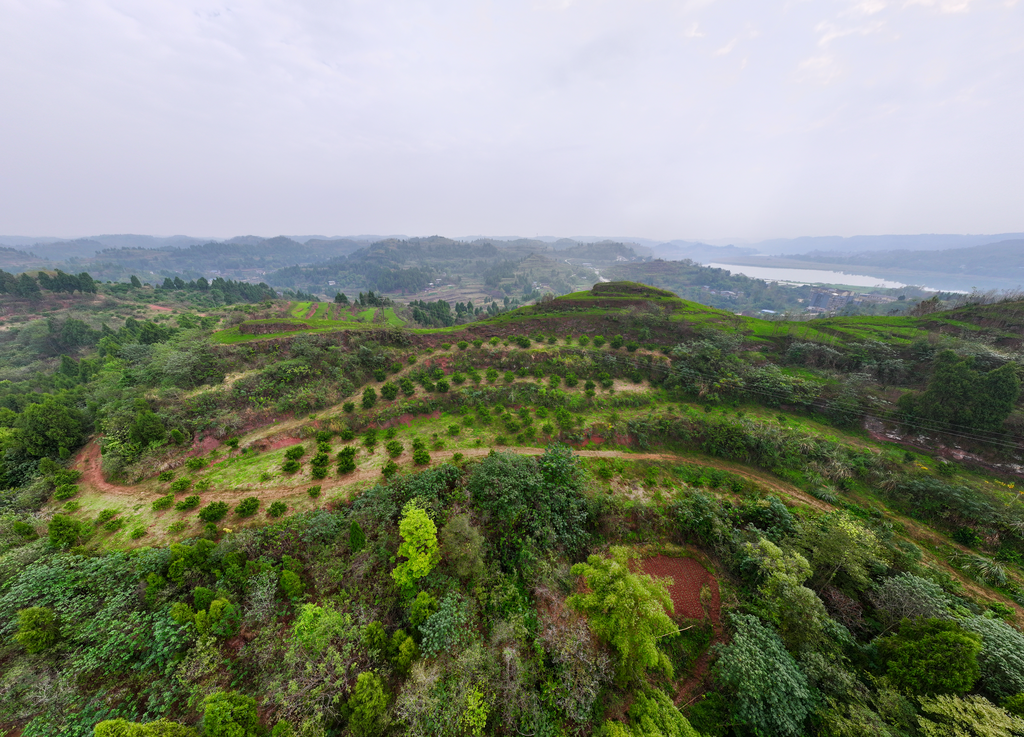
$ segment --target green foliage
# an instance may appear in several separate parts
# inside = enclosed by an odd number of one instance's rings
[[[259,498],[252,496],[244,499],[235,507],[235,514],[241,517],[247,517],[256,513],[260,505]]]
[[[211,503],[202,509],[198,515],[199,519],[205,522],[215,523],[223,519],[229,513],[229,507],[226,502],[219,501]]]
[[[282,590],[287,597],[293,600],[301,598],[304,592],[304,585],[299,575],[291,570],[285,570],[281,572],[280,583]]]
[[[311,498],[315,499],[319,497],[321,493],[321,485],[317,485],[311,487],[307,489],[307,493]]]
[[[44,401],[28,405],[19,416],[16,424],[21,442],[29,455],[37,457],[58,455],[61,448],[70,450],[78,447],[83,437],[84,425],[81,413],[64,398],[53,395],[45,395]]]
[[[162,471],[158,476],[158,480],[163,483],[170,481],[174,478],[174,472],[170,470]]]
[[[71,517],[59,514],[55,514],[48,524],[48,534],[49,540],[54,546],[63,547],[69,547],[77,543],[82,534],[82,526],[79,521]]]
[[[356,520],[352,520],[349,529],[349,546],[353,555],[362,550],[366,543],[366,538],[365,534]]]
[[[563,548],[570,553],[581,551],[586,545],[588,516],[587,505],[582,493],[583,478],[572,451],[564,446],[550,445],[539,459],[508,453],[492,453],[481,461],[466,485],[477,508],[486,514],[496,530],[496,553],[503,569],[509,571],[519,568],[535,549]]]
[[[184,512],[197,508],[200,505],[201,501],[200,497],[196,495],[191,495],[178,502],[174,505],[176,510]],[[173,495],[169,496],[173,499]]]
[[[624,678],[640,678],[647,669],[657,669],[671,679],[673,668],[667,656],[658,649],[658,639],[675,631],[675,627],[669,615],[673,610],[671,599],[664,584],[646,575],[630,571],[630,561],[637,558],[636,554],[625,548],[613,546],[610,551],[611,557],[589,556],[586,562],[572,566],[572,574],[583,577],[587,588],[586,592],[573,594],[566,600],[570,607],[586,615],[595,633],[616,648],[620,656],[620,675]]]
[[[233,691],[221,691],[206,697],[204,701],[203,731],[204,737],[259,737],[259,725],[255,699]]]
[[[957,622],[935,619],[903,620],[897,633],[877,640],[878,647],[886,666],[886,674],[890,681],[901,689],[914,694],[955,694],[970,691],[980,674],[978,655],[982,648],[982,639],[978,635],[965,631]]]
[[[852,518],[845,512],[832,512],[804,525],[798,535],[797,543],[805,552],[814,570],[813,581],[814,587],[819,590],[840,574],[857,588],[866,589],[871,586],[870,567],[881,563],[881,547],[874,533]]]
[[[186,460],[185,465],[188,470],[193,471],[198,471],[206,466],[206,460],[199,457],[191,457]]]
[[[287,448],[284,455],[289,460],[294,460],[296,461],[302,458],[305,453],[306,449],[301,443]]]
[[[192,480],[184,477],[173,481],[170,486],[170,490],[174,493],[181,493],[190,489],[192,484]]]
[[[399,387],[395,383],[388,381],[381,386],[381,396],[386,400],[390,401],[395,399],[399,392]]]
[[[319,654],[328,648],[334,640],[350,637],[353,631],[352,615],[336,611],[329,605],[321,606],[310,604],[304,604],[300,608],[292,628],[292,638],[310,653]]]
[[[465,602],[455,593],[450,593],[441,600],[436,611],[428,617],[419,627],[422,636],[421,647],[426,657],[432,657],[442,652],[452,652],[463,645],[467,637],[466,625],[469,621],[469,613]]]
[[[430,464],[430,453],[424,448],[417,448],[413,454],[413,460],[415,465],[420,466],[425,466]]]
[[[362,405],[363,409],[370,409],[377,403],[377,395],[376,390],[372,387],[366,387],[363,392],[362,397]]]
[[[37,653],[46,650],[56,642],[59,636],[59,630],[53,610],[47,607],[36,606],[20,610],[18,614],[18,630],[13,638],[30,653]]]
[[[738,614],[733,616],[733,623],[736,630],[731,643],[721,648],[715,671],[720,682],[732,695],[732,715],[734,720],[755,734],[776,735],[783,737],[797,737],[804,734],[804,723],[811,705],[811,694],[805,677],[777,634],[752,615]]]
[[[962,623],[965,629],[983,637],[983,646],[978,658],[981,676],[981,690],[993,698],[1001,700],[1024,692],[1024,634],[998,619],[975,616],[963,619]]]
[[[984,374],[975,369],[973,358],[961,359],[949,349],[937,354],[934,370],[926,391],[917,396],[907,394],[900,398],[900,406],[905,412],[954,429],[972,429],[986,431],[998,430],[1013,409],[1020,392],[1020,382],[1014,365],[1010,363]]]
[[[444,559],[459,578],[472,578],[482,576],[485,570],[484,560],[485,542],[483,535],[472,523],[467,514],[452,515],[440,532],[440,545]]]
[[[338,462],[338,473],[342,475],[353,472],[356,469],[355,458],[356,449],[352,447],[345,447],[337,454]]]
[[[386,731],[388,724],[386,716],[388,701],[381,678],[371,671],[361,672],[357,678],[353,695],[348,704],[351,711],[349,722],[349,730],[357,737],[377,737]]]
[[[757,545],[747,544],[746,552],[762,569],[763,582],[759,590],[763,598],[764,605],[771,618],[780,628],[783,639],[791,650],[808,643],[813,644],[822,637],[824,623],[828,620],[828,615],[820,599],[812,590],[802,585],[811,576],[811,567],[803,556],[795,552],[787,554],[769,540],[762,538]]]
[[[420,591],[411,604],[408,617],[412,627],[418,628],[432,615],[438,610],[438,602],[432,595],[424,591]]]
[[[391,440],[384,446],[387,452],[393,459],[399,456],[404,452],[404,448],[401,442],[397,440]]]
[[[940,695],[933,697],[925,697],[921,699],[921,710],[925,714],[918,719],[918,726],[923,737],[1007,737],[1024,734],[1024,720],[996,706],[981,696],[969,696]]]
[[[475,737],[481,737],[484,733],[491,706],[487,700],[485,694],[478,688],[474,687],[470,689],[467,695],[465,709],[462,714],[460,721],[467,731]]]
[[[153,511],[162,511],[171,508],[175,502],[174,494],[169,494],[159,498],[151,504]]]
[[[405,588],[411,588],[415,582],[430,572],[440,560],[436,526],[425,510],[418,506],[415,501],[409,501],[403,510],[403,516],[399,526],[402,541],[397,555],[407,558],[392,571],[392,577],[398,586]]]
[[[177,723],[165,720],[161,720],[147,723],[137,723],[129,722],[123,719],[115,719],[98,722],[93,733],[94,737],[199,737],[198,733],[193,728]]]
[[[272,503],[267,510],[267,515],[272,518],[278,518],[284,515],[288,510],[287,504],[279,500]]]
[[[670,698],[663,691],[653,690],[637,695],[629,711],[630,727],[613,722],[605,722],[599,733],[606,737],[701,737],[698,733],[673,704]]]

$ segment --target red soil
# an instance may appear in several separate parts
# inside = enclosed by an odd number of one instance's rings
[[[306,315],[305,314],[305,319],[313,318],[319,306],[319,303],[313,303],[310,307]]]
[[[671,577],[674,583],[668,588],[674,607],[675,618],[694,619],[704,619],[710,615],[713,623],[720,620],[720,596],[716,579],[694,558],[679,558],[660,555],[642,560],[641,567],[644,572],[655,577]],[[709,586],[711,596],[706,613],[700,601],[700,592],[703,585]]]
[[[668,589],[673,602],[676,619],[710,619],[713,628],[712,645],[724,641],[724,630],[721,623],[721,602],[718,581],[694,558],[678,558],[659,555],[641,561],[641,570],[650,575],[660,577],[671,577],[674,583]],[[688,705],[707,690],[708,673],[712,652],[709,646],[692,665],[691,671],[681,683],[674,702],[677,706]],[[711,595],[705,610],[700,600],[700,592],[703,585],[709,586]]]
[[[149,304],[148,307],[151,309],[164,312],[168,312],[172,311],[172,308],[153,304]]]

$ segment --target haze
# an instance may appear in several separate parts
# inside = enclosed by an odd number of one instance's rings
[[[223,237],[244,233],[630,234],[652,238],[740,238],[933,232],[988,233],[1020,230],[1024,158],[1019,131],[1024,112],[1024,20],[1021,3],[989,0],[670,2],[249,2],[245,3],[0,0],[0,93],[4,99],[0,232],[66,236],[112,232],[179,233]]]

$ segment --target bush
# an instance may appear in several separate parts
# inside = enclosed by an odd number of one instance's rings
[[[338,473],[342,475],[353,472],[356,468],[355,459],[356,448],[349,447],[344,449],[337,454],[338,462]]]
[[[220,521],[228,514],[229,510],[228,504],[221,501],[213,502],[202,509],[198,515],[200,520],[210,523],[215,523]]]
[[[132,530],[129,537],[133,540],[137,540],[140,539],[148,534],[146,527],[140,525]]]
[[[403,454],[404,448],[401,442],[397,440],[390,440],[385,447],[387,452],[390,457],[395,458]]]
[[[390,401],[395,399],[399,392],[399,386],[389,381],[382,385],[380,393],[384,399]]]
[[[296,460],[286,460],[282,466],[282,471],[285,473],[292,474],[297,472],[301,469],[301,464]]]
[[[288,507],[283,501],[274,501],[267,510],[267,515],[272,518],[278,518],[284,515],[287,511]]]
[[[415,465],[424,466],[429,465],[430,461],[430,456],[428,451],[424,448],[419,448],[413,452],[413,460]]]
[[[458,340],[457,346],[460,351],[464,351],[468,348],[469,344],[467,341],[463,340],[459,341]]]
[[[610,340],[609,345],[613,350],[617,350],[621,348],[624,344],[624,337],[620,334],[615,336]],[[595,338],[595,345],[597,345],[597,341]]]
[[[24,540],[35,540],[38,536],[33,525],[29,523],[19,520],[15,520],[11,526],[11,531],[16,535]]]
[[[186,437],[179,429],[175,428],[170,431],[170,436],[171,440],[174,444],[179,445],[183,444],[186,440]]]
[[[192,471],[196,471],[200,470],[206,466],[206,460],[199,457],[191,457],[186,460],[185,465],[188,470]]]
[[[386,714],[388,706],[388,699],[381,680],[375,673],[368,671],[359,674],[353,694],[348,703],[351,714],[349,721],[349,729],[355,737],[377,737],[385,732],[387,725]]]
[[[305,454],[306,448],[301,443],[287,448],[284,455],[287,460],[299,460]]]
[[[60,547],[69,547],[77,543],[83,531],[81,523],[77,520],[65,515],[55,514],[48,524],[48,536],[51,544]]]
[[[352,401],[348,401],[343,403],[342,408],[345,413],[352,413],[355,409],[355,405]]]
[[[299,575],[291,570],[285,570],[281,572],[280,581],[281,589],[288,598],[294,600],[301,598],[304,592],[304,585]]]
[[[56,618],[52,609],[45,607],[35,606],[18,611],[18,630],[13,638],[30,653],[37,653],[47,649],[57,641],[59,634]]]
[[[308,490],[307,488],[307,493],[310,497],[315,499],[319,497],[321,493],[321,485],[311,486]]]
[[[205,737],[257,737],[259,724],[255,699],[232,691],[221,691],[206,697],[204,701],[203,732]]]
[[[353,555],[357,553],[365,546],[366,540],[365,534],[357,522],[353,520],[350,525],[349,534],[349,546]]]
[[[260,500],[256,497],[252,496],[244,499],[236,506],[235,513],[237,516],[244,517],[250,516],[256,512],[260,505]]]
[[[161,511],[169,509],[174,505],[174,494],[169,494],[156,500],[152,504],[152,509],[155,511]]]
[[[382,468],[382,474],[385,479],[391,479],[399,470],[399,465],[392,460],[389,460]]]
[[[171,482],[170,489],[173,493],[181,493],[189,490],[192,484],[192,480],[184,477]]]
[[[639,347],[639,343],[635,341],[628,341],[626,344],[627,352],[635,352]]]
[[[466,379],[466,375],[460,372],[456,372],[452,374],[451,379],[452,383],[459,385],[465,383]]]
[[[201,502],[200,497],[195,495],[191,495],[182,500],[175,505],[175,509],[182,512],[191,510],[199,506]]]
[[[174,478],[175,472],[168,470],[161,472],[158,476],[158,480],[161,482],[166,482],[170,481]]]
[[[377,393],[373,387],[367,387],[364,391],[362,397],[362,405],[363,409],[370,409],[377,403]]]
[[[380,382],[385,381],[387,375],[385,369],[379,368],[373,371],[374,380]]]
[[[315,433],[315,439],[318,444],[323,443],[330,443],[333,436],[333,433],[329,430],[320,430]]]
[[[61,484],[56,487],[54,494],[54,498],[58,500],[66,500],[76,495],[80,488],[74,484]]]
[[[436,384],[436,390],[440,393],[446,393],[450,390],[450,385],[447,380],[441,379]]]
[[[457,424],[451,424],[447,429],[449,436],[455,436],[459,434],[461,430],[460,426]]]
[[[365,431],[363,442],[364,446],[368,449],[373,450],[375,447],[378,440],[378,434],[376,429],[371,428]]]
[[[606,342],[604,337],[599,335],[593,338],[593,344],[598,348],[602,347]],[[583,344],[582,339],[581,340],[581,344]]]
[[[485,373],[487,381],[491,383],[495,382],[499,376],[499,372],[493,368],[489,368]]]
[[[117,518],[106,521],[103,526],[104,531],[112,533],[119,531],[124,526],[125,522],[122,518]]]
[[[885,663],[889,680],[902,690],[920,695],[964,693],[970,691],[980,674],[978,655],[982,648],[982,637],[966,631],[955,621],[935,619],[903,620],[898,633],[878,640],[879,651]]]

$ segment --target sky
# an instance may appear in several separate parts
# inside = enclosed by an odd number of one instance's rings
[[[625,235],[662,239],[733,239],[896,233],[994,233],[1024,230],[1024,0],[493,0],[241,0],[236,3],[195,0],[0,0],[0,234],[75,236],[104,233],[189,234],[199,236],[388,233],[419,235]]]

